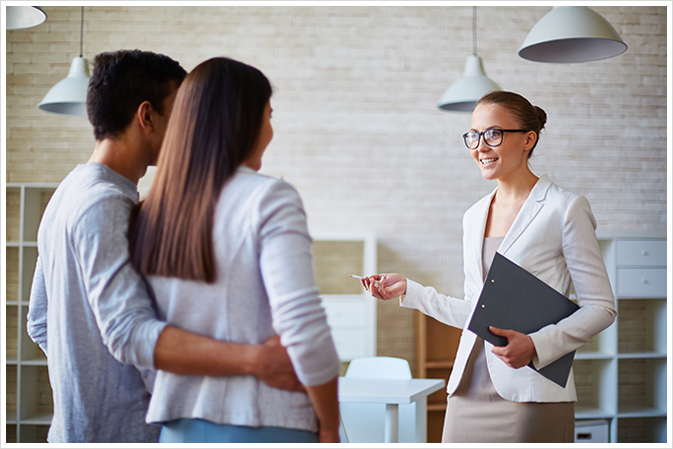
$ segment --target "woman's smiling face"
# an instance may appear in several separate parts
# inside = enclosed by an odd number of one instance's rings
[[[528,153],[536,141],[536,134],[532,131],[528,132],[509,132],[503,133],[502,143],[495,147],[488,147],[482,135],[478,147],[470,152],[477,164],[484,178],[490,180],[503,180],[521,173],[521,170],[527,170]],[[502,129],[520,129],[520,124],[506,107],[496,104],[482,104],[476,107],[472,115],[471,130],[481,132],[491,128]]]

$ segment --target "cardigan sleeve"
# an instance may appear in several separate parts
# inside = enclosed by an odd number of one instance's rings
[[[295,189],[285,182],[274,182],[261,199],[259,237],[260,267],[271,309],[274,330],[280,335],[282,344],[286,347],[298,377],[303,384],[311,386],[323,384],[338,376],[340,364],[313,274],[311,247],[312,240],[308,232],[305,214],[301,200]]]

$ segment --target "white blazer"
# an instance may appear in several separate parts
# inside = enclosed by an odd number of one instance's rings
[[[519,265],[564,295],[568,296],[572,280],[580,309],[555,325],[549,325],[530,335],[536,348],[537,357],[533,362],[536,368],[541,368],[576,349],[613,323],[617,313],[613,293],[595,234],[596,222],[586,198],[566,190],[552,183],[544,174],[537,182],[502,242],[498,252]],[[477,337],[474,333],[466,329],[482,289],[484,277],[482,259],[485,228],[489,208],[497,188],[466,211],[463,218],[464,286],[465,297],[461,299],[440,294],[434,289],[408,280],[406,294],[400,298],[400,305],[418,310],[446,324],[463,329],[454,364],[447,388],[449,395],[456,390]],[[496,391],[505,399],[518,402],[568,402],[577,400],[573,371],[564,389],[528,367],[512,369],[491,353],[492,344],[485,342],[485,351],[488,368]]]

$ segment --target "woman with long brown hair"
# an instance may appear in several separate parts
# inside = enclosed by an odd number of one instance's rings
[[[337,381],[339,362],[313,275],[309,236],[302,202],[296,190],[284,181],[258,174],[265,149],[273,137],[270,99],[272,91],[269,81],[258,69],[228,58],[213,58],[198,65],[186,78],[178,92],[158,162],[156,176],[150,192],[133,213],[129,235],[133,267],[146,276],[155,293],[161,318],[182,328],[218,339],[255,345],[278,333],[307,392],[276,390],[252,376],[209,377],[181,375],[158,371],[146,421],[163,425],[160,442],[338,442]]]

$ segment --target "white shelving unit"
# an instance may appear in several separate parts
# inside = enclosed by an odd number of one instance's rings
[[[321,292],[321,297],[339,356],[342,362],[350,361],[355,357],[376,356],[376,300],[364,290],[358,281],[349,277],[349,274],[373,274],[377,272],[377,249],[374,234],[318,234],[313,236],[313,255],[316,280]]]
[[[46,435],[53,416],[52,396],[48,377],[46,357],[36,344],[28,337],[26,327],[30,290],[37,254],[37,231],[43,211],[56,188],[57,184],[25,184],[7,183],[6,188],[7,220],[5,277],[7,294],[5,303],[6,331],[6,363],[7,411],[6,428],[7,442],[46,442]]]
[[[606,420],[609,426],[609,442],[630,443],[667,443],[667,399],[667,330],[666,237],[655,234],[629,233],[631,234],[599,235],[599,241],[617,303],[618,317],[614,324],[596,337],[577,352],[574,365],[579,401],[576,405],[576,420]]]

